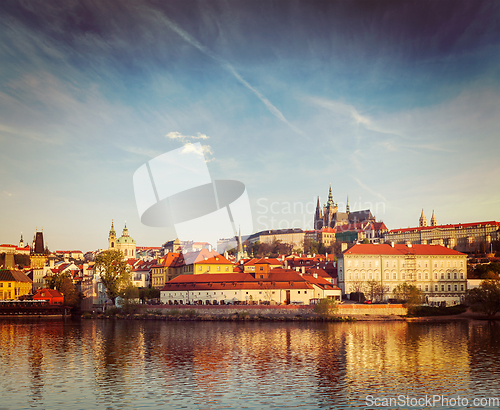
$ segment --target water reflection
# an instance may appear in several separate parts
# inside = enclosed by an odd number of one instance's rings
[[[396,396],[402,394],[414,397],[437,394],[451,396],[492,396],[491,384],[500,374],[500,328],[497,322],[458,322],[439,324],[427,324],[396,322],[344,323],[234,323],[135,321],[37,321],[1,320],[0,325],[0,390],[2,405],[11,408],[33,407],[42,408],[160,408],[345,408],[365,407],[365,396]]]

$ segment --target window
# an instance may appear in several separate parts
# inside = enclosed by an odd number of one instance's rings
[[[444,273],[441,273],[441,279],[444,280]]]
[[[393,279],[396,280],[397,278],[397,274],[395,271],[393,274]]]
[[[300,294],[300,291],[298,291],[298,294]]]
[[[448,285],[448,291],[451,291],[451,285]]]
[[[386,272],[386,279],[389,280],[390,278],[390,273],[388,272]]]
[[[459,279],[464,279],[464,275],[465,274],[461,273],[461,278]]]
[[[435,285],[435,290],[437,293],[438,289],[438,285]]]
[[[441,291],[444,291],[445,290],[445,286],[443,285],[441,285]]]
[[[427,292],[429,289],[429,285],[425,285],[425,291]]]
[[[402,272],[402,280],[405,280],[406,279],[406,275],[405,272]]]
[[[451,274],[449,271],[447,274],[447,279],[451,279]]]
[[[8,283],[8,287],[10,288],[11,287],[11,283]]]
[[[422,279],[422,275],[420,271],[418,274],[418,280],[421,280]]]
[[[464,285],[461,285],[461,291],[464,291]]]
[[[220,271],[220,266],[217,266],[217,271]]]
[[[225,270],[228,271],[228,267],[227,265]]]
[[[425,279],[428,280],[429,279],[429,275],[428,272],[425,272]]]
[[[202,266],[200,266],[202,265],[198,266],[198,270],[201,271],[202,270]]]
[[[3,283],[0,283],[0,287],[3,287]]]
[[[454,285],[454,290],[457,291],[458,289],[458,285]]]
[[[438,275],[439,274],[435,273],[434,278],[436,281],[438,279]]]
[[[455,272],[454,275],[454,279],[457,279],[457,272]]]

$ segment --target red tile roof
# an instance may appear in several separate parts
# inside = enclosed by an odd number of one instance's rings
[[[420,231],[438,229],[457,229],[477,227],[484,227],[489,225],[492,226],[500,227],[500,222],[492,221],[487,221],[485,222],[470,223],[460,224],[453,224],[432,226],[420,227],[394,229],[388,232],[391,233],[416,232]]]
[[[413,245],[409,246],[402,244],[395,244],[393,248],[390,244],[357,244],[352,247],[343,253],[345,255],[355,254],[362,255],[405,255],[409,254],[420,255],[466,255],[460,252],[438,245]]]

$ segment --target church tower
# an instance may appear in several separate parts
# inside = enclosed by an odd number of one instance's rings
[[[314,230],[320,230],[323,226],[323,216],[321,211],[320,204],[319,195],[317,199],[317,204],[315,213],[314,222]]]
[[[347,195],[346,213],[348,214],[350,213],[349,198]]]
[[[108,238],[108,244],[109,244],[108,248],[109,250],[113,250],[115,249],[116,241],[116,232],[115,232],[113,220],[112,219],[112,223]]]
[[[419,226],[422,227],[426,227],[427,225],[427,220],[424,214],[423,208],[421,214],[419,221]]]
[[[21,231],[21,236],[19,244],[19,248],[24,248],[24,244],[22,232]]]
[[[434,209],[433,212],[431,219],[431,226],[437,226],[437,220],[435,216]]]
[[[331,183],[330,185],[328,199],[327,203],[325,205],[323,217],[323,227],[329,227],[327,228],[334,227],[335,225],[336,219],[336,215],[338,208],[333,199],[331,187]]]

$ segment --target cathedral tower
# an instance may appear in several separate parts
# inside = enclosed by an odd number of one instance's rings
[[[433,212],[431,219],[431,226],[437,226],[437,220],[435,216],[434,209]]]
[[[427,220],[424,214],[423,208],[421,214],[419,221],[419,226],[422,227],[426,227],[427,225]]]

